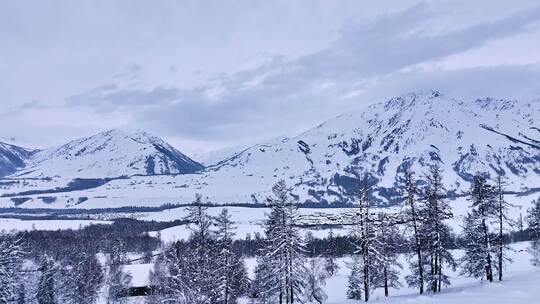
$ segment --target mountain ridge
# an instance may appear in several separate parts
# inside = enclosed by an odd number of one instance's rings
[[[87,206],[109,204],[117,206],[132,204],[140,205],[177,202],[188,203],[198,193],[205,195],[209,201],[220,204],[264,203],[273,183],[283,178],[292,186],[294,195],[303,203],[324,205],[349,204],[354,198],[360,176],[367,175],[376,185],[372,192],[376,204],[383,206],[395,204],[398,197],[397,187],[406,169],[411,168],[419,179],[432,163],[438,163],[443,170],[443,180],[449,194],[466,193],[475,172],[486,172],[492,177],[500,172],[507,180],[507,190],[513,192],[529,192],[540,187],[540,150],[537,146],[540,139],[540,104],[537,100],[529,101],[507,100],[490,98],[470,100],[452,98],[435,91],[421,94],[405,94],[380,103],[369,105],[365,110],[342,114],[298,135],[252,146],[193,174],[150,176],[134,176],[128,179],[115,180],[91,190],[93,197],[86,202]],[[86,191],[72,195],[91,196]]]

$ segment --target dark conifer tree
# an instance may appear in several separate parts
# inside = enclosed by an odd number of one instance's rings
[[[410,267],[413,273],[405,278],[410,286],[417,286],[419,289],[419,294],[424,294],[424,285],[425,281],[424,274],[424,261],[422,236],[421,234],[420,227],[423,221],[419,208],[416,201],[417,200],[418,190],[415,185],[413,174],[410,170],[405,171],[404,189],[403,194],[406,208],[405,211],[405,217],[407,226],[412,232],[413,238],[411,243],[415,258],[411,259]]]
[[[477,278],[481,278],[485,275],[486,269],[486,255],[487,249],[484,237],[484,232],[479,214],[476,212],[470,212],[463,218],[463,234],[462,234],[460,247],[464,250],[464,254],[459,261],[461,268],[461,274]]]
[[[304,263],[305,247],[297,226],[296,228],[298,203],[290,194],[291,189],[281,180],[273,186],[273,196],[268,199],[271,210],[265,223],[265,231],[266,237],[264,247],[258,260],[259,267],[257,279],[261,281],[256,283],[263,293],[259,295],[259,302],[266,303],[284,303],[291,304],[295,302],[301,302],[304,295],[306,271]]]
[[[356,253],[359,257],[361,271],[351,271],[351,277],[353,274],[361,277],[354,279],[350,279],[348,282],[361,281],[362,287],[362,294],[365,302],[369,301],[370,296],[370,292],[372,288],[371,283],[372,270],[373,265],[371,260],[373,248],[373,242],[376,236],[374,226],[374,222],[371,215],[369,199],[369,194],[370,188],[367,181],[367,176],[364,177],[358,190],[357,199],[355,210],[355,218],[356,222],[353,228],[352,235],[356,249]],[[353,267],[358,266],[353,261]],[[353,287],[354,291],[357,287]]]
[[[532,207],[527,210],[526,221],[531,234],[531,243],[529,248],[529,252],[532,256],[531,261],[534,266],[540,266],[540,197],[538,199],[532,202]]]
[[[481,231],[482,231],[482,246],[481,246],[483,253],[485,266],[484,268],[486,280],[492,282],[493,280],[493,252],[492,237],[489,228],[489,223],[493,218],[497,216],[497,210],[496,192],[493,186],[489,185],[484,175],[477,173],[474,177],[471,193],[472,209],[472,216],[478,219]]]
[[[338,248],[334,234],[332,230],[331,229],[327,237],[327,246],[324,266],[325,270],[330,277],[334,276],[337,272],[339,269],[339,265],[337,262],[337,246]]]
[[[13,235],[5,234],[0,234],[0,303],[11,303],[20,298],[20,286],[21,282],[20,273],[20,269],[22,265],[23,253],[20,241],[16,239]]]
[[[218,280],[216,277],[217,260],[215,258],[217,254],[217,249],[214,231],[210,230],[213,223],[213,218],[206,213],[208,208],[203,204],[201,195],[197,194],[195,200],[192,205],[186,208],[187,215],[184,219],[190,224],[188,226],[191,232],[189,244],[193,253],[194,263],[187,265],[193,268],[190,274],[191,288],[198,296],[199,303],[211,303],[219,297],[217,289]]]
[[[127,260],[125,256],[125,246],[121,240],[115,240],[114,242],[106,263],[107,269],[107,277],[106,281],[107,293],[107,304],[119,304],[126,303],[127,300],[124,294],[131,284],[132,277],[122,269]]]
[[[62,269],[61,277],[65,279],[62,283],[62,292],[59,296],[59,302],[73,304],[91,304],[95,303],[98,297],[98,292],[102,286],[104,277],[101,265],[94,254],[90,254],[80,251],[82,252],[76,252],[65,261],[66,265]]]
[[[400,244],[404,243],[404,238],[402,238],[396,225],[388,215],[384,213],[380,213],[378,216],[376,232],[375,252],[373,260],[374,267],[372,268],[375,270],[373,274],[372,283],[376,288],[383,288],[386,297],[389,297],[389,288],[399,289],[402,285],[399,281],[399,272],[403,267],[398,260],[398,249]]]
[[[38,268],[39,274],[36,299],[37,299],[38,304],[55,304],[57,303],[55,278],[57,269],[53,259],[47,256],[44,256],[41,261]]]
[[[425,218],[423,222],[424,242],[425,250],[429,258],[429,272],[425,273],[426,282],[429,283],[432,292],[440,292],[443,285],[450,285],[449,276],[443,271],[445,264],[455,269],[456,265],[451,252],[446,246],[451,242],[452,238],[451,228],[445,222],[445,220],[452,218],[452,213],[451,208],[445,199],[446,192],[443,185],[441,171],[437,164],[430,166],[430,167],[430,172],[426,176],[426,187],[424,191],[425,197],[423,210]]]
[[[218,282],[217,286],[219,295],[217,303],[224,304],[235,304],[238,298],[247,292],[248,282],[246,266],[238,254],[233,251],[232,247],[233,239],[235,235],[234,231],[236,228],[227,209],[223,209],[219,216],[215,220],[217,229],[216,234],[217,256],[217,271],[216,275]]]

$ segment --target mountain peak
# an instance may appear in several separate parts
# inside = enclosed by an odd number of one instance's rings
[[[40,151],[27,162],[27,166],[22,172],[17,172],[16,176],[35,177],[55,176],[70,177],[112,177],[129,175],[182,174],[195,172],[202,169],[202,165],[194,161],[161,139],[144,131],[136,131],[130,132],[118,129],[111,129],[91,136],[73,140],[62,146]]]
[[[403,110],[422,106],[426,106],[430,107],[436,104],[443,102],[448,103],[452,103],[456,101],[455,99],[448,98],[437,90],[429,90],[431,91],[409,93],[393,98],[389,100],[384,103],[384,108],[387,110],[392,109],[396,109]],[[372,106],[375,107],[381,104],[376,104]]]

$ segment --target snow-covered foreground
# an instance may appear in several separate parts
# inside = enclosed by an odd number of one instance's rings
[[[474,278],[465,277],[459,274],[459,269],[455,271],[446,268],[446,272],[451,273],[452,285],[446,288],[439,294],[433,295],[429,294],[421,296],[417,294],[417,290],[406,286],[398,290],[390,289],[390,297],[385,298],[382,290],[376,290],[372,296],[371,303],[418,304],[424,303],[447,304],[474,304],[479,303],[502,304],[523,304],[538,303],[540,296],[540,268],[532,266],[529,260],[531,256],[526,252],[529,242],[520,242],[511,245],[515,251],[512,255],[515,262],[508,264],[502,282],[486,283]],[[344,257],[339,259],[340,270],[335,276],[327,279],[325,290],[328,295],[327,304],[344,304],[361,303],[361,301],[348,300],[346,296],[348,276],[350,272],[347,265],[351,258]],[[151,269],[151,264],[143,264],[126,266],[126,270],[130,272],[133,277],[133,282],[135,286],[148,283],[148,274]],[[402,255],[400,259],[404,266],[401,276],[401,281],[404,285],[404,277],[409,273],[406,258]],[[253,269],[257,266],[254,257],[246,260],[249,270],[250,276],[253,277]],[[130,299],[130,304],[139,304],[144,303],[144,297]],[[454,254],[458,259],[462,254],[460,250],[455,250]],[[245,304],[250,303],[250,299],[242,299],[240,303]]]
[[[526,251],[529,242],[522,242],[511,245],[516,251],[513,255],[514,263],[508,264],[506,272],[502,282],[490,283],[482,282],[478,279],[466,277],[459,274],[459,269],[455,271],[447,269],[451,276],[452,285],[444,289],[441,294],[419,296],[417,290],[405,286],[398,290],[390,290],[390,297],[385,299],[383,290],[376,290],[372,296],[372,302],[397,303],[426,303],[449,304],[457,303],[461,304],[476,303],[504,304],[509,303],[515,304],[524,303],[537,303],[540,298],[540,268],[536,268],[529,262],[530,256]],[[328,279],[326,287],[328,298],[326,303],[331,304],[360,303],[356,301],[346,299],[347,282],[349,271],[345,263],[350,259],[341,259],[339,263],[342,267],[337,276]],[[404,278],[409,272],[405,257],[401,255],[400,260],[404,264],[404,269],[401,274],[401,282],[406,286]],[[457,258],[461,256],[461,250],[454,251]]]

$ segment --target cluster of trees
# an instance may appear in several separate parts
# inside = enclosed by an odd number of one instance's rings
[[[478,278],[492,282],[497,277],[500,282],[503,278],[504,267],[511,259],[508,253],[512,250],[508,245],[507,228],[516,225],[507,214],[513,206],[504,200],[504,184],[501,176],[497,176],[494,182],[490,183],[485,174],[477,173],[474,177],[469,195],[470,205],[469,211],[464,218],[462,235],[455,235],[446,221],[453,217],[452,210],[445,197],[447,192],[443,187],[441,169],[436,165],[432,165],[422,181],[415,181],[412,172],[406,172],[402,184],[404,208],[402,213],[391,216],[383,214],[373,214],[369,209],[369,187],[365,182],[359,191],[357,202],[357,219],[353,233],[357,250],[352,263],[347,294],[349,298],[368,301],[370,297],[370,292],[378,288],[383,288],[388,297],[388,287],[399,288],[401,284],[397,276],[402,266],[396,258],[401,243],[409,244],[408,256],[410,272],[405,278],[408,285],[417,288],[420,295],[426,292],[437,293],[451,283],[445,269],[455,269],[459,266],[461,274]],[[532,203],[533,207],[529,209],[526,219],[531,233],[532,240],[530,250],[533,264],[539,265],[540,245],[538,240],[540,236],[540,199]],[[449,249],[460,248],[464,250],[464,255],[456,260]],[[407,240],[401,239],[396,226],[402,226],[409,236]],[[422,185],[421,189],[415,185]]]
[[[37,257],[31,258],[26,254],[20,240],[13,235],[4,234],[0,238],[0,297],[0,303],[11,303],[54,304],[58,303],[89,304],[96,302],[101,292],[105,292],[106,303],[124,303],[123,291],[130,285],[131,277],[123,269],[126,262],[124,249],[120,246],[113,252],[103,256],[105,262],[100,262],[96,254],[82,250],[73,252],[58,259],[46,254]]]
[[[116,219],[112,224],[99,224],[91,225],[74,230],[32,230],[21,232],[16,235],[27,257],[33,259],[37,259],[42,255],[49,255],[56,259],[60,259],[65,256],[69,256],[72,252],[83,251],[94,254],[103,253],[107,254],[114,250],[117,242],[122,242],[126,252],[140,253],[152,251],[158,248],[160,241],[158,238],[150,236],[147,232],[160,230],[179,225],[184,224],[184,221],[179,220],[171,222],[165,222],[143,221],[125,218],[127,219]]]
[[[186,220],[189,224],[191,232],[187,242],[179,241],[165,247],[157,258],[150,278],[152,293],[148,298],[148,303],[207,304],[235,304],[239,297],[250,297],[254,303],[280,303],[309,302],[323,303],[327,297],[323,288],[327,277],[336,273],[339,267],[336,261],[337,254],[330,250],[324,259],[308,251],[306,244],[312,236],[303,237],[296,223],[297,219],[298,202],[290,195],[290,191],[285,182],[281,181],[273,187],[273,196],[267,199],[271,210],[264,224],[265,236],[258,236],[248,242],[255,242],[257,261],[254,280],[250,280],[247,275],[247,270],[240,251],[242,247],[234,245],[235,226],[226,208],[216,217],[211,217],[199,194],[192,206],[188,207]],[[330,242],[334,241],[330,235]]]
[[[147,303],[204,304],[210,303],[229,304],[234,304],[239,297],[248,293],[249,281],[245,264],[239,253],[233,251],[233,242],[235,227],[226,208],[216,217],[210,216],[207,211],[207,207],[202,204],[201,196],[197,195],[196,199],[192,206],[187,207],[188,214],[185,219],[189,224],[191,232],[188,242],[177,242],[163,249],[163,253],[157,258],[150,279],[153,292]]]

